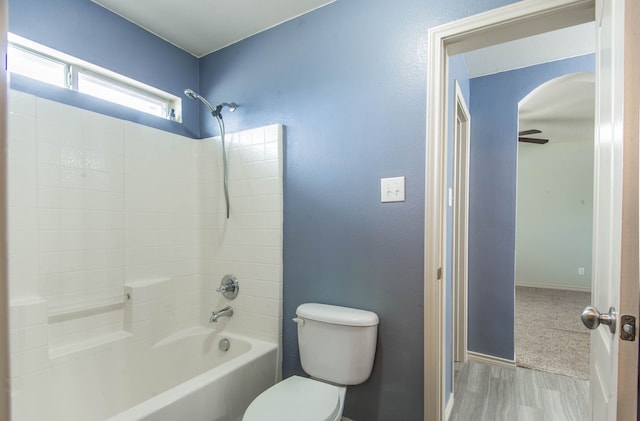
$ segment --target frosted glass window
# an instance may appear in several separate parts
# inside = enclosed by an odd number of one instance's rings
[[[135,91],[130,88],[119,85],[87,73],[78,72],[78,91],[84,93],[112,102],[125,106],[150,114],[165,118],[167,117],[167,102],[156,99]]]
[[[63,88],[89,95],[159,117],[181,122],[181,98],[116,73],[20,37],[14,34],[8,33],[9,42],[7,54],[7,70],[12,73],[18,74]]]
[[[9,44],[8,49],[7,65],[8,71],[60,87],[66,87],[66,67],[64,63],[52,60],[21,49]]]

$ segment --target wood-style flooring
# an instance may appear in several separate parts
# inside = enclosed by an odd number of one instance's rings
[[[448,421],[586,421],[590,420],[589,382],[585,380],[549,373],[522,368],[493,366],[470,361],[464,364],[456,363],[454,385],[454,406]]]

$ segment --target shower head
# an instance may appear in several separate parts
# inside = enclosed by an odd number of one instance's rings
[[[219,115],[219,111],[218,111],[212,107],[210,103],[203,97],[201,96],[191,89],[185,89],[184,94],[190,98],[195,100],[199,100],[201,102],[209,109],[214,116],[215,116]]]
[[[236,102],[226,103],[222,103],[218,105],[214,108],[206,99],[191,89],[185,89],[184,94],[188,97],[192,99],[201,101],[210,111],[214,117],[221,117],[221,112],[224,107],[226,107],[232,112],[236,110],[237,106]]]
[[[199,95],[191,89],[185,89],[184,94],[190,98],[196,100],[199,98]]]

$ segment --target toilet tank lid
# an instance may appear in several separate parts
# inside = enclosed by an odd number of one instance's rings
[[[298,306],[296,313],[298,317],[327,323],[351,326],[373,326],[378,325],[379,319],[376,313],[370,311],[345,307],[315,303],[306,303]]]

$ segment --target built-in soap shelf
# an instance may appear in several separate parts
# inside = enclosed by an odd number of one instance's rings
[[[49,323],[54,323],[60,321],[68,320],[74,318],[87,316],[117,309],[119,307],[123,307],[126,302],[131,298],[131,295],[127,293],[119,296],[101,299],[92,300],[83,302],[49,308],[48,313],[48,317]]]
[[[108,346],[135,336],[144,337],[157,331],[158,335],[165,332],[158,327],[153,328],[150,317],[155,308],[159,307],[165,309],[172,296],[172,285],[170,277],[138,280],[126,283],[123,295],[99,299],[87,300],[66,305],[47,306],[47,302],[42,300],[43,314],[49,329],[48,346],[48,355],[51,360],[63,358],[72,355],[77,356],[87,352],[93,352],[101,347]],[[112,318],[112,322],[104,325],[105,318]],[[91,326],[96,320],[99,324],[95,329]]]

